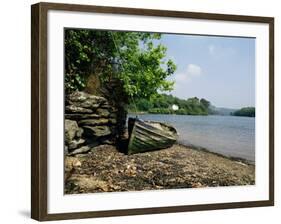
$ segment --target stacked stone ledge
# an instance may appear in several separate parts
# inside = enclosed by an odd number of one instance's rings
[[[85,153],[89,151],[94,147],[98,145],[105,144],[116,144],[117,128],[117,110],[106,98],[99,96],[89,94],[84,92],[80,92],[76,91],[66,96],[65,105],[65,153],[69,155],[73,155],[81,153]]]

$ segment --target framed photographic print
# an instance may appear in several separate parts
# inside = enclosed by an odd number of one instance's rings
[[[131,215],[264,206],[272,206],[274,202],[274,18],[189,12],[46,3],[32,4],[32,75],[32,218],[42,221],[64,219]]]

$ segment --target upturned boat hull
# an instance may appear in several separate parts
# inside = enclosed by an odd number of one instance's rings
[[[129,118],[128,125],[129,138],[128,149],[128,154],[132,154],[144,152],[167,148],[172,146],[176,141],[178,136],[175,128],[165,123],[148,121],[143,121],[137,118]]]

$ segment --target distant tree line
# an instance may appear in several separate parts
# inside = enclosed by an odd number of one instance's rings
[[[251,117],[255,117],[255,107],[246,107],[242,108],[232,113],[233,116],[242,116]]]
[[[203,98],[201,99],[195,97],[187,99],[181,99],[177,97],[171,95],[163,94],[159,94],[159,95],[151,97],[150,99],[140,99],[129,105],[129,111],[133,112],[136,110],[139,112],[141,112],[159,114],[170,114],[191,115],[207,115],[211,113],[210,108],[211,103],[207,100]],[[177,110],[173,110],[172,106],[177,104],[178,108]]]

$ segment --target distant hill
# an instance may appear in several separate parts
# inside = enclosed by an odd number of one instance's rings
[[[168,114],[191,115],[206,115],[237,116],[250,116],[249,114],[245,115],[245,109],[247,113],[249,108],[243,108],[243,110],[221,107],[217,107],[211,104],[211,102],[203,98],[199,99],[198,97],[194,97],[186,99],[181,99],[172,95],[164,94],[158,94],[158,95],[149,99],[137,99],[128,106],[128,111],[136,112],[136,111],[144,113],[161,114]]]
[[[212,105],[209,109],[210,109],[210,114],[217,115],[228,116],[226,115],[231,115],[238,109],[226,108],[220,107],[216,107]]]
[[[239,109],[232,113],[233,116],[242,116],[251,117],[255,117],[255,107],[246,107]]]

